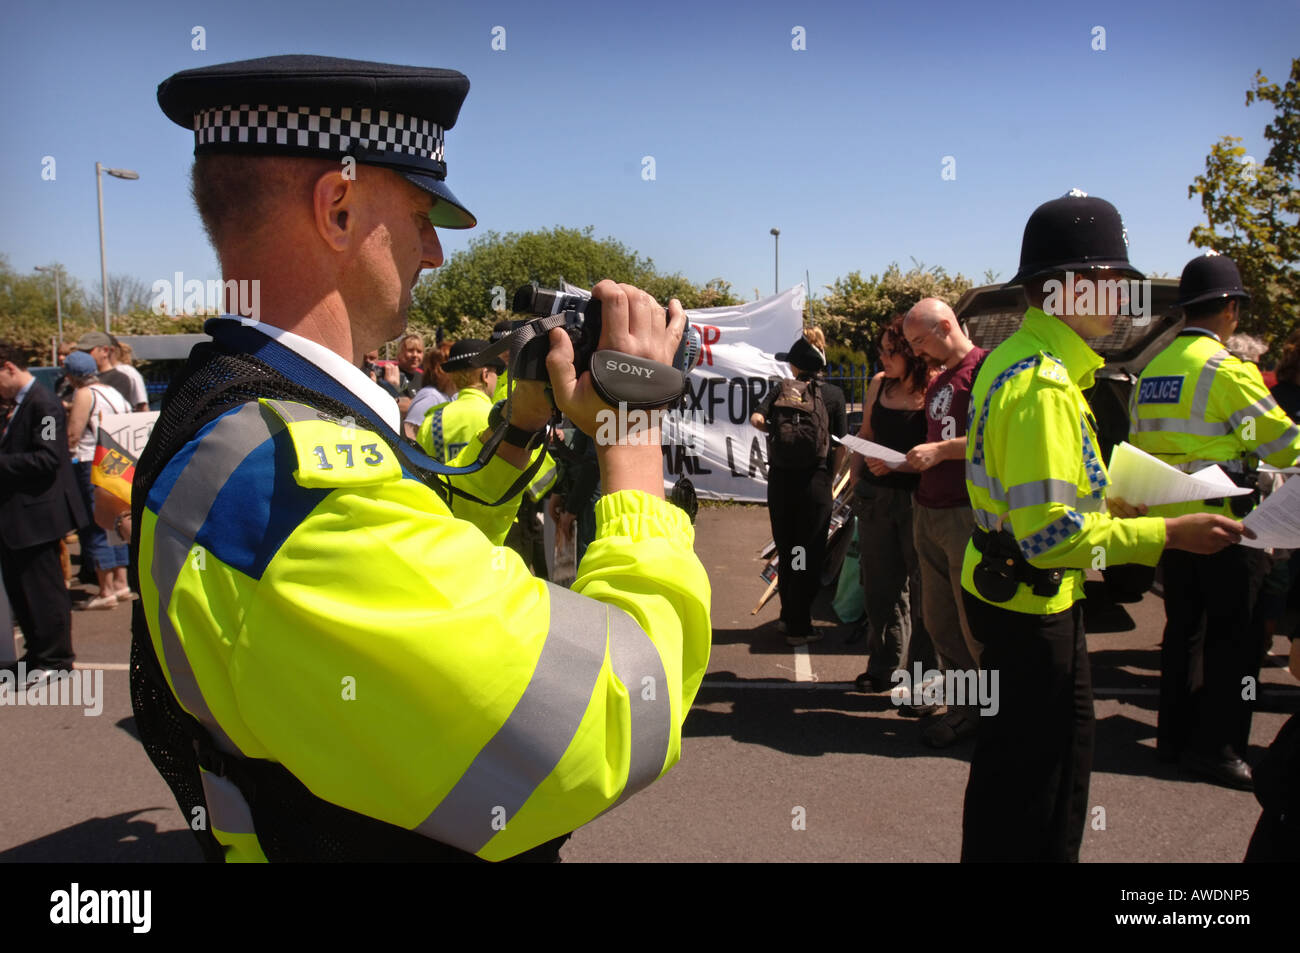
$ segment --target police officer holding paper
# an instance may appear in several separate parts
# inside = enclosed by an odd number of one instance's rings
[[[308,56],[279,56],[181,72],[158,87],[166,116],[196,135],[193,193],[227,280],[261,282],[261,320],[216,319],[172,390],[136,471],[133,550],[142,594],[134,620],[132,695],[139,734],[210,860],[555,859],[560,838],[659,777],[680,758],[682,723],[706,669],[710,643],[709,588],[687,515],[664,501],[658,428],[627,444],[597,448],[605,494],[596,508],[597,533],[570,591],[533,578],[514,553],[494,545],[479,526],[510,521],[519,497],[491,506],[516,486],[552,410],[541,381],[518,381],[503,428],[472,435],[458,461],[476,461],[487,439],[502,439],[490,461],[454,472],[402,441],[397,405],[357,368],[364,353],[401,334],[418,273],[443,262],[435,227],[472,228],[476,220],[447,186],[443,135],[455,122],[469,82],[460,72]],[[666,311],[639,289],[606,281],[593,290],[603,309],[601,345],[631,361],[671,363],[686,320],[677,301]],[[577,377],[570,337],[553,331],[546,366],[558,407],[588,433],[608,408],[587,373]]]
[[[1178,303],[1186,315],[1184,330],[1144,370],[1132,397],[1130,443],[1187,473],[1212,465],[1222,467],[1240,486],[1253,488],[1259,460],[1281,467],[1292,466],[1300,452],[1300,431],[1271,396],[1254,364],[1234,358],[1224,346],[1249,299],[1232,259],[1212,253],[1192,259],[1182,271]],[[1266,570],[1263,552],[1236,544],[1210,556],[1170,551],[1162,559],[1166,624],[1161,653],[1161,683],[1157,747],[1161,760],[1180,761],[1192,772],[1227,786],[1249,789],[1253,785],[1250,769],[1242,757],[1247,751],[1251,713],[1248,679],[1257,681],[1263,647],[1252,625],[1253,608]],[[1153,507],[1152,514],[1216,513],[1240,518],[1250,511],[1259,495],[1253,494]]]
[[[1077,861],[1082,838],[1092,760],[1094,711],[1081,609],[1084,572],[1101,546],[1110,565],[1133,561],[1152,566],[1167,547],[1209,554],[1239,540],[1244,528],[1224,515],[1198,514],[1167,519],[1136,515],[1132,508],[1117,504],[1128,519],[1107,514],[1105,491],[1108,481],[1092,415],[1082,393],[1104,361],[1085,343],[1109,333],[1117,316],[1103,306],[1102,282],[1143,277],[1128,261],[1127,240],[1118,211],[1106,201],[1074,191],[1035,209],[1024,230],[1019,271],[1009,284],[1023,286],[1029,306],[1020,329],[988,355],[973,386],[966,463],[967,485],[977,526],[963,560],[962,585],[972,632],[983,647],[981,668],[999,671],[1000,705],[995,715],[982,717],[965,798],[962,856],[963,861]]]

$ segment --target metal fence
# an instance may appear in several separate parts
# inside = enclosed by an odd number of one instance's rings
[[[851,407],[862,404],[871,375],[871,368],[866,364],[858,365],[829,363],[825,371],[825,380],[838,386],[844,393],[846,401]]]

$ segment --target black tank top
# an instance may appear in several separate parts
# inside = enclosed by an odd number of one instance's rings
[[[904,453],[925,440],[927,424],[924,407],[911,410],[888,408],[880,402],[888,382],[884,382],[871,409],[871,423],[874,442]],[[892,472],[877,478],[864,465],[860,482],[904,490],[915,490],[919,483],[920,474]]]

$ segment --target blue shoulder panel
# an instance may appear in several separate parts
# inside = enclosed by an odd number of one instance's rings
[[[222,486],[195,540],[222,562],[255,579],[259,578],[289,534],[332,492],[331,488],[306,488],[299,486],[294,477],[297,461],[291,438],[285,430],[280,430],[245,457]]]

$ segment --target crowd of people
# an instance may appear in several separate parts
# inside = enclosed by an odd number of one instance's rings
[[[861,692],[889,691],[899,671],[936,671],[948,686],[983,669],[1001,676],[1000,717],[983,719],[972,696],[930,705],[914,686],[898,714],[929,719],[921,738],[938,749],[972,738],[977,742],[965,807],[963,859],[1078,859],[1093,744],[1092,696],[1081,616],[1082,569],[1112,563],[1160,564],[1167,621],[1162,638],[1157,754],[1203,781],[1252,790],[1256,780],[1245,758],[1259,671],[1277,633],[1292,636],[1292,670],[1300,677],[1299,631],[1283,629],[1300,574],[1300,558],[1242,545],[1242,517],[1300,461],[1300,330],[1290,335],[1267,387],[1256,363],[1267,348],[1256,339],[1233,333],[1248,299],[1234,262],[1212,253],[1189,262],[1179,287],[1185,323],[1132,386],[1130,443],[1186,473],[1217,463],[1248,495],[1147,507],[1105,497],[1106,468],[1091,411],[1082,395],[1102,361],[1084,342],[1105,335],[1115,318],[1081,308],[1079,326],[1045,313],[1044,283],[1073,268],[1087,273],[1101,257],[1101,273],[1135,274],[1118,239],[1099,257],[1090,237],[1076,242],[1077,260],[1034,265],[1035,229],[1081,219],[1080,207],[1102,222],[1119,223],[1110,204],[1073,194],[1041,208],[1027,229],[1021,276],[1030,304],[1021,330],[993,354],[999,363],[980,374],[991,353],[973,345],[947,303],[926,298],[885,326],[877,342],[881,368],[867,387],[858,437],[873,444],[853,454],[846,481],[856,519],[864,621],[851,626],[845,643],[866,642],[867,666],[854,685]],[[810,615],[830,523],[832,458],[801,437],[800,420],[830,419],[833,434],[844,434],[843,397],[821,378],[826,362],[822,334],[809,329],[786,355],[793,381],[776,388],[751,423],[769,435],[769,513],[778,556],[781,625],[791,646],[818,640]],[[1296,833],[1275,816],[1262,824],[1250,852],[1257,857],[1298,855]],[[1278,753],[1293,772],[1300,752]],[[792,447],[813,462],[792,465]]]
[[[107,417],[148,405],[112,338],[93,331],[64,360],[67,408],[35,381],[18,351],[0,344],[0,565],[33,678],[70,667],[74,656],[61,542],[76,529],[97,590],[87,609],[133,599],[132,704],[139,738],[188,819],[201,807],[208,824],[191,828],[209,860],[555,859],[567,834],[653,782],[680,758],[682,726],[709,666],[711,590],[688,513],[665,498],[658,441],[587,440],[611,406],[591,374],[578,375],[571,339],[551,330],[548,380],[510,380],[490,341],[400,338],[396,362],[380,362],[376,348],[405,332],[410,276],[443,263],[436,228],[472,228],[477,220],[447,186],[443,133],[455,124],[469,81],[456,71],[295,55],[194,68],[165,79],[156,95],[166,117],[196,138],[192,194],[227,281],[262,281],[262,320],[216,318],[175,381],[135,471],[130,508],[100,498],[89,479]],[[858,523],[868,663],[854,688],[880,692],[909,661],[950,674],[1001,676],[997,714],[912,698],[901,714],[929,718],[924,740],[937,748],[975,739],[963,814],[962,860],[1078,860],[1090,779],[1095,716],[1081,608],[1084,573],[1100,549],[1110,565],[1165,563],[1159,751],[1213,782],[1248,788],[1256,779],[1242,758],[1251,718],[1235,687],[1258,674],[1263,649],[1260,590],[1284,597],[1296,574],[1244,552],[1239,496],[1165,511],[1112,497],[1086,390],[1104,361],[1086,344],[1109,333],[1117,316],[1096,307],[1098,280],[1140,280],[1117,209],[1076,191],[1037,208],[1026,226],[1017,275],[1028,306],[1016,333],[988,354],[973,346],[947,304],[926,298],[885,327],[858,437],[876,446],[854,457],[847,478]],[[1230,260],[1206,255],[1187,264],[1179,289],[1187,325],[1143,373],[1130,408],[1132,442],[1188,472],[1216,460],[1244,484],[1256,478],[1249,457],[1286,469],[1300,456],[1294,336],[1270,396],[1257,370],[1227,350],[1247,295]],[[810,328],[775,358],[789,366],[750,421],[768,436],[767,482],[785,641],[800,648],[821,637],[812,621],[847,430],[846,396],[825,378],[827,340]],[[662,306],[643,290],[605,280],[592,289],[603,310],[601,345],[643,369],[672,363],[687,322],[679,301]],[[583,539],[582,570],[572,588],[548,583],[536,543],[537,512],[559,488],[550,510]],[[1265,800],[1252,857],[1300,854],[1290,792]],[[344,135],[268,137],[282,115],[333,118],[335,109],[376,114]],[[571,439],[544,445],[557,407]],[[236,100],[271,104],[259,110],[230,110]],[[360,155],[353,176],[337,160]]]

